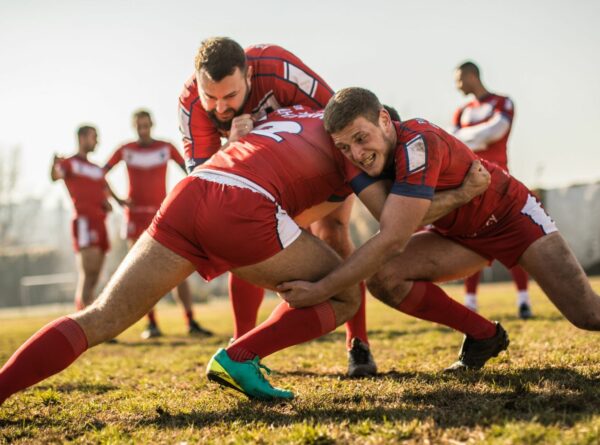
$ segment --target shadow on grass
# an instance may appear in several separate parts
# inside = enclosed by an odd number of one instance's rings
[[[417,335],[426,334],[434,332],[447,333],[457,333],[454,330],[440,325],[430,324],[431,325],[416,328],[403,330],[399,329],[368,329],[368,335],[370,339],[390,339],[402,337],[409,335]],[[336,331],[319,338],[312,340],[312,342],[323,343],[345,341],[345,333]]]
[[[52,390],[64,393],[68,393],[76,391],[89,393],[96,394],[103,394],[114,390],[119,389],[119,387],[111,384],[104,384],[82,383],[64,383],[66,384],[52,385],[48,385],[40,384],[35,387],[36,390]]]
[[[271,403],[241,400],[227,412],[197,411],[189,413],[171,413],[159,408],[155,418],[140,421],[141,423],[164,429],[207,426],[234,421],[239,424],[255,424],[262,421],[274,426],[288,426],[304,422],[333,423],[345,422],[358,423],[368,420],[376,423],[394,421],[409,422],[413,420],[424,421],[432,418],[437,425],[444,428],[481,426],[486,427],[511,421],[535,422],[547,426],[554,425],[571,426],[600,412],[600,390],[594,391],[600,381],[600,376],[588,377],[566,368],[522,369],[509,374],[489,372],[473,373],[459,377],[430,373],[408,373],[392,372],[384,374],[374,380],[390,378],[403,381],[418,380],[424,390],[415,390],[412,384],[411,389],[385,393],[351,394],[336,394],[331,396],[326,403],[322,400],[316,405],[303,406],[302,401]]]

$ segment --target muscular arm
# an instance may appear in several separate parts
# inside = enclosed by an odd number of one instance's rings
[[[60,161],[62,161],[62,158],[56,155],[54,155],[53,160],[51,167],[50,176],[52,181],[56,181],[60,179],[64,179],[64,172],[62,168],[60,166]]]
[[[285,283],[277,288],[292,306],[298,305],[302,307],[317,304],[370,276],[377,272],[383,264],[403,250],[407,242],[414,232],[421,224],[422,220],[431,204],[429,200],[390,194],[386,200],[380,219],[380,231],[359,248],[345,261],[332,272],[317,283],[297,282]]]
[[[490,181],[490,177],[489,173],[483,166],[479,160],[474,160],[470,169],[461,186],[455,189],[436,193],[430,206],[426,214],[421,222],[421,225],[427,225],[432,223],[459,207],[467,203],[477,196],[486,191]],[[359,193],[358,197],[377,220],[381,220],[380,219],[389,190],[390,184],[385,181],[379,181],[372,184]]]

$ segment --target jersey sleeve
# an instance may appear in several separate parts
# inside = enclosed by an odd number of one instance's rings
[[[111,169],[119,162],[122,160],[123,147],[119,147],[112,155],[107,162],[103,168],[107,172]]]
[[[70,159],[68,157],[67,159],[63,159],[57,164],[57,168],[60,173],[64,179],[65,178],[68,177],[72,172],[72,168]]]
[[[442,147],[443,142],[437,134],[427,132],[418,135],[409,141],[397,147],[395,157],[396,164],[395,171],[395,178],[390,193],[405,196],[432,200],[441,169]]]
[[[509,97],[504,97],[496,103],[494,111],[501,114],[504,118],[505,117],[511,124],[514,117],[514,105],[512,101]]]
[[[179,99],[179,128],[182,136],[184,151],[185,163],[190,173],[197,165],[202,164],[221,148],[221,139],[219,133],[203,108],[199,99],[198,90],[194,76],[192,76],[185,84]]]
[[[336,148],[332,148],[335,160],[338,165],[347,185],[352,192],[358,195],[359,193],[370,185],[382,178],[377,178],[371,177],[357,167]],[[335,194],[337,197],[338,193]]]
[[[462,106],[456,110],[455,111],[453,115],[451,125],[451,129],[450,133],[454,134],[455,133],[461,128],[461,124],[460,121],[463,110]]]
[[[270,46],[262,57],[272,57],[280,60],[280,64],[275,77],[275,95],[282,106],[301,105],[319,109],[324,108],[334,92],[326,82],[316,73],[297,57],[289,51],[277,46]]]
[[[173,144],[169,144],[170,156],[171,159],[179,165],[185,168],[185,163],[184,159],[177,149]]]

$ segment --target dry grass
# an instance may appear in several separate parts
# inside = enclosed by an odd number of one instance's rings
[[[168,337],[149,343],[140,340],[141,322],[120,336],[118,345],[102,345],[85,353],[74,365],[64,372],[8,400],[0,409],[0,442],[15,443],[65,442],[86,443],[283,443],[314,444],[347,443],[497,443],[508,444],[535,443],[600,443],[600,353],[596,348],[599,334],[579,331],[564,320],[534,285],[532,292],[536,319],[524,322],[516,318],[512,284],[482,286],[480,294],[481,313],[503,322],[511,337],[509,352],[490,362],[484,371],[459,377],[441,375],[439,371],[455,359],[462,336],[432,324],[411,319],[370,300],[368,310],[371,344],[381,372],[376,379],[352,380],[344,377],[346,362],[342,330],[316,341],[275,354],[264,362],[277,371],[271,378],[276,384],[294,389],[298,397],[293,402],[270,404],[255,402],[222,390],[207,381],[202,372],[214,350],[226,344],[231,332],[231,318],[228,304],[221,300],[199,306],[198,319],[219,334],[215,339],[201,340],[186,337],[179,309],[165,306],[159,309],[159,318]],[[0,362],[4,362],[21,342],[52,317],[0,320]],[[448,285],[447,289],[458,298],[462,288]],[[262,316],[275,304],[275,300],[266,302]],[[594,279],[594,287],[600,290],[600,279]]]

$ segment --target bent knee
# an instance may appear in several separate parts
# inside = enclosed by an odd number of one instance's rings
[[[366,284],[369,291],[375,298],[390,306],[395,307],[399,305],[408,293],[411,287],[412,283],[401,279],[395,279],[387,274],[379,273],[367,280]]]
[[[582,314],[571,318],[570,321],[578,328],[583,330],[594,331],[600,331],[600,314],[590,313]]]

